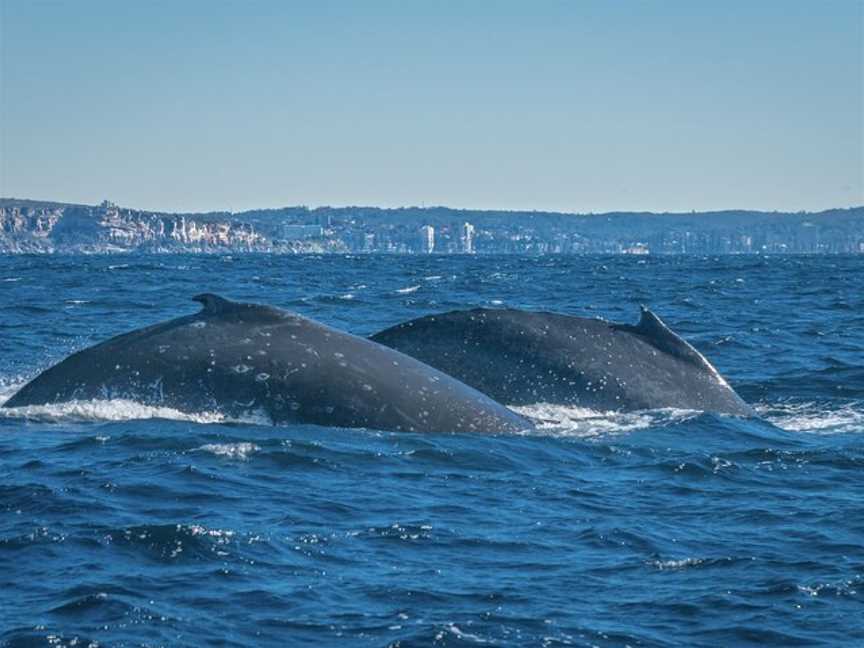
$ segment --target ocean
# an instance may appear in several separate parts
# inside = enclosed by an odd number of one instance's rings
[[[183,413],[122,400],[0,410],[0,645],[5,646],[861,646],[864,638],[864,256],[574,257],[112,255],[0,257],[0,403],[40,370],[82,347],[138,327],[199,310],[190,297],[205,291],[280,306],[363,336],[422,314],[477,306],[540,309],[635,323],[644,303],[705,354],[760,415],[750,420],[680,410],[604,413],[539,403],[519,410],[546,420],[537,430],[519,435],[413,434],[222,419],[216,412]]]

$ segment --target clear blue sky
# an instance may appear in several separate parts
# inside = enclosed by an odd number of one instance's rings
[[[160,210],[240,209],[289,205],[443,205],[474,208],[547,209],[566,211],[756,209],[811,210],[864,203],[864,0],[591,2],[425,1],[77,1],[0,0],[0,110],[0,195],[90,203],[109,198],[123,205]]]

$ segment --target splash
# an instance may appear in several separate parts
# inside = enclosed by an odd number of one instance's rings
[[[57,403],[7,408],[0,408],[0,418],[20,418],[50,423],[71,423],[104,422],[150,419],[165,419],[206,424],[230,422],[235,422],[218,412],[187,413],[168,407],[147,405],[126,399],[72,401]],[[8,395],[1,400],[8,400]]]
[[[28,382],[28,379],[18,376],[14,377],[0,377],[0,408],[7,401],[22,387]]]
[[[205,424],[222,423],[235,423],[257,425],[272,425],[272,421],[263,411],[252,411],[240,416],[228,416],[219,412],[183,412],[174,408],[155,405],[149,405],[128,399],[84,400],[6,408],[1,407],[28,381],[19,378],[14,380],[0,379],[0,419],[22,419],[50,423],[68,423],[111,422],[131,420],[154,419],[172,420]]]
[[[839,404],[812,401],[794,403],[790,402],[756,405],[756,410],[759,415],[778,427],[793,432],[807,432],[821,434],[830,434],[856,432],[864,432],[864,404],[859,402]]]
[[[663,409],[632,412],[602,411],[579,407],[546,403],[538,403],[525,406],[510,406],[513,410],[534,420],[541,433],[557,436],[591,437],[625,433],[646,428],[676,424],[694,418],[702,413],[697,411],[677,409]]]

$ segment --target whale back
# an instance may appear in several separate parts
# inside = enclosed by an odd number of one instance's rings
[[[635,410],[673,407],[743,415],[750,415],[751,411],[708,360],[691,345],[676,334],[652,312],[644,308],[637,325],[616,324],[597,319],[576,317],[562,314],[511,309],[477,309],[432,315],[406,322],[375,334],[372,339],[426,362],[507,404],[556,403],[606,410]]]
[[[74,400],[125,398],[177,408],[183,411],[216,411],[231,416],[260,411],[276,422],[289,421],[347,427],[367,427],[386,430],[503,432],[530,427],[528,422],[482,393],[409,356],[287,311],[268,306],[238,303],[208,293],[194,298],[203,305],[200,312],[123,334],[73,354],[33,379],[4,405],[10,407]]]

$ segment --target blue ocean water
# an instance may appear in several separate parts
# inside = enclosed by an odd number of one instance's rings
[[[0,257],[0,402],[42,368],[78,349],[121,332],[199,309],[189,298],[203,291],[278,305],[362,335],[422,314],[481,305],[545,309],[634,323],[645,303],[709,357],[761,416],[748,420],[679,411],[610,414],[539,404],[522,410],[552,421],[525,435],[406,434],[221,420],[214,412],[192,415],[115,400],[0,411],[0,645],[9,646],[387,646],[632,646],[863,645],[864,627],[864,257],[424,257],[114,256],[110,257]]]

